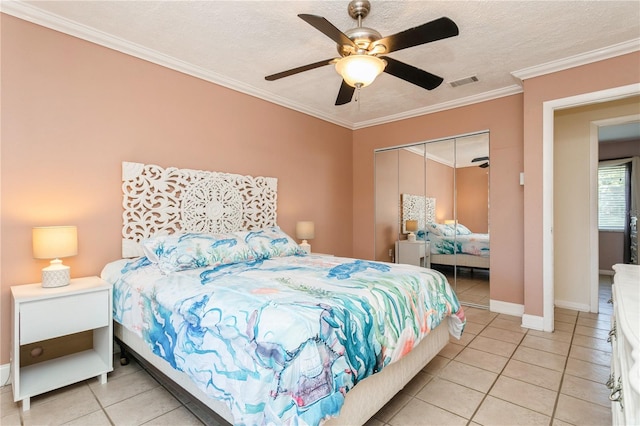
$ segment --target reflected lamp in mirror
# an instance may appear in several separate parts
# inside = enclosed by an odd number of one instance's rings
[[[311,247],[307,240],[314,239],[314,222],[310,221],[299,221],[296,225],[296,237],[303,241],[298,245],[309,255],[311,251]]]
[[[416,242],[416,237],[415,233],[418,229],[418,221],[416,220],[406,220],[405,223],[405,229],[409,232],[407,238],[408,241]]]
[[[453,219],[448,219],[444,221],[444,224],[447,225],[452,225],[456,224],[456,221]]]
[[[36,259],[52,259],[49,266],[42,269],[42,287],[48,288],[65,286],[69,284],[70,278],[70,267],[62,264],[61,258],[73,256],[77,255],[77,230],[76,226],[50,226],[46,227],[34,227],[32,231],[33,257]]]

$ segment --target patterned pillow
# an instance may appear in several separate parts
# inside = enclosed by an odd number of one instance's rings
[[[306,254],[295,241],[277,226],[254,231],[243,231],[233,233],[240,238],[254,251],[256,258],[261,259],[266,259],[274,257],[278,257],[296,255],[304,255]]]
[[[468,229],[468,228],[463,225],[458,223],[455,228],[455,233],[458,235],[469,235],[473,233]]]
[[[184,270],[242,262],[254,260],[256,256],[252,249],[241,239],[232,234],[218,234],[184,233],[152,237],[141,242],[144,253],[151,262],[156,263],[164,274]]]
[[[427,232],[429,232],[439,236],[455,236],[455,230],[448,225],[435,223],[436,222],[428,222],[427,225]]]

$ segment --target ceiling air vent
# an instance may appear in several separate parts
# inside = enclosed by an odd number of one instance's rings
[[[473,83],[479,81],[479,80],[476,75],[464,78],[449,82],[449,85],[454,88],[463,85]]]

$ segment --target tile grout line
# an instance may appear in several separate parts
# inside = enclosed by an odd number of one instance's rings
[[[491,391],[494,387],[496,383],[503,373],[509,363],[512,359],[515,353],[528,333],[529,330],[527,329],[514,350],[508,358],[507,362],[505,364],[497,375],[495,379],[489,388],[484,394],[482,399],[472,414],[467,423],[467,426],[473,422],[475,417]],[[499,317],[499,314],[489,323],[485,326],[481,332],[485,330],[495,319]],[[477,334],[480,335],[480,333]]]
[[[554,404],[551,419],[551,425],[555,419],[556,414],[560,396],[565,377],[568,362],[571,351],[571,347],[575,336],[575,331],[576,331],[579,314],[576,316],[576,320],[573,326],[573,330],[571,334],[571,338],[569,344],[569,349],[566,356],[562,373]]]
[[[469,425],[473,416],[469,419],[467,419],[462,416],[461,415],[423,400],[411,394],[411,398],[404,404],[402,408],[397,411],[389,420],[391,421],[412,399],[416,399],[420,401],[456,416],[467,420],[467,425]],[[497,314],[489,323],[485,324],[474,323],[477,324],[482,325],[482,329],[465,345],[459,345],[453,342],[448,342],[448,344],[454,344],[459,346],[463,346],[463,348],[467,348],[470,343],[493,321],[493,319],[497,318]],[[433,375],[434,380],[436,378],[465,387],[469,389],[476,390],[463,385],[461,385],[446,379],[440,377],[440,372],[436,373],[438,374]],[[448,365],[452,360],[453,362],[464,349],[461,350],[461,351],[448,361]],[[385,423],[386,426],[391,426],[391,423]],[[427,387],[429,383],[426,383],[423,387]],[[422,388],[417,392],[419,393]],[[478,307],[474,309],[479,309]],[[464,363],[462,364],[469,365]]]
[[[97,402],[100,407],[101,411],[103,412],[110,424],[110,425],[115,426],[115,423],[111,418],[107,412],[105,408],[91,387],[87,384],[88,388],[89,386],[89,390],[94,398]]]

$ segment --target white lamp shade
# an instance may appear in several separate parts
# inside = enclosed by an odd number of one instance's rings
[[[382,73],[386,66],[386,62],[378,57],[368,55],[358,54],[341,58],[335,65],[337,71],[343,78],[346,83],[353,87],[365,87],[372,83],[379,74]]]
[[[310,221],[301,221],[296,223],[296,238],[306,240],[313,239],[315,230],[314,227],[314,222]]]
[[[33,257],[37,259],[53,259],[73,256],[77,255],[77,230],[76,226],[51,226],[47,227],[34,227],[32,231]]]

